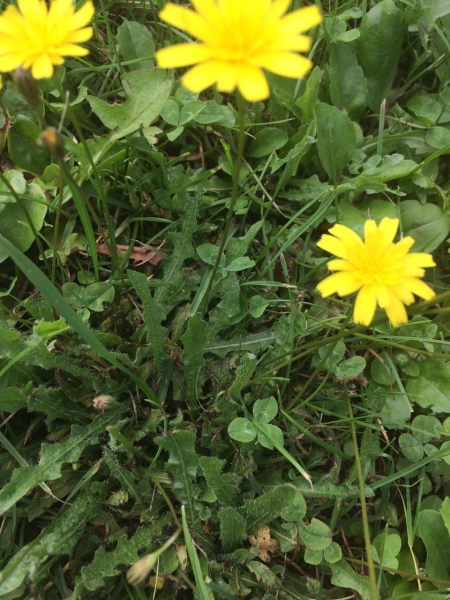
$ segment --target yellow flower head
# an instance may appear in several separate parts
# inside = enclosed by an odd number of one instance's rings
[[[243,97],[251,102],[269,97],[269,86],[262,69],[287,77],[300,78],[308,72],[312,66],[311,61],[295,52],[307,52],[311,45],[311,39],[301,34],[321,22],[322,18],[316,5],[285,14],[292,0],[191,0],[196,12],[170,3],[166,5],[160,14],[161,19],[199,39],[199,43],[182,43],[159,50],[156,54],[158,66],[162,68],[176,68],[196,64],[182,78],[183,85],[192,92],[199,92],[216,83],[219,91],[232,92],[237,86]]]
[[[89,50],[77,45],[90,39],[93,33],[92,27],[86,27],[93,17],[94,7],[91,1],[89,0],[76,13],[72,0],[53,0],[48,8],[45,0],[18,0],[18,9],[13,5],[9,5],[0,17],[0,72],[8,72],[20,67],[31,70],[32,76],[36,79],[51,77],[53,73],[53,65],[62,65],[65,56],[85,56]]]
[[[366,220],[364,230],[364,242],[352,229],[340,224],[334,225],[329,232],[321,237],[317,246],[340,258],[328,262],[328,268],[336,272],[325,279],[316,287],[323,297],[327,297],[334,293],[343,296],[358,291],[354,312],[354,322],[369,326],[371,322],[377,306],[385,310],[392,325],[397,326],[408,321],[405,306],[414,303],[414,294],[426,300],[432,299],[435,293],[429,286],[419,279],[425,275],[424,267],[431,267],[435,266],[432,256],[426,253],[408,253],[415,240],[411,237],[405,237],[397,243],[393,243],[400,220],[384,217],[378,227],[374,220]]]

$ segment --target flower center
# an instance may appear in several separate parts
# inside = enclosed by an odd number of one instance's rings
[[[400,278],[402,264],[393,264],[385,257],[365,256],[358,266],[358,275],[363,285],[378,284],[383,284],[387,286],[396,285]]]

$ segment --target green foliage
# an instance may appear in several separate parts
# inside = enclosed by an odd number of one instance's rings
[[[66,60],[51,78],[40,81],[38,112],[28,105],[7,73],[1,92],[0,262],[0,466],[0,596],[7,598],[130,600],[188,598],[332,599],[351,596],[435,600],[450,580],[450,439],[448,244],[450,221],[448,157],[450,146],[449,6],[444,0],[321,3],[325,21],[312,32],[311,71],[299,81],[267,73],[272,92],[268,101],[240,104],[235,95],[208,88],[199,94],[183,88],[179,69],[169,75],[155,67],[155,51],[173,43],[194,41],[158,19],[163,1],[141,7],[131,3],[98,5],[88,57]],[[371,327],[356,326],[351,319],[355,296],[321,298],[315,286],[329,273],[317,240],[337,221],[363,235],[366,218],[400,218],[400,235],[414,238],[413,252],[431,252],[436,266],[425,278],[439,296],[434,303],[408,305],[409,322],[393,329],[379,310]],[[64,147],[61,161],[36,142],[44,123],[61,131]],[[242,163],[236,180],[240,119],[244,120]],[[126,579],[142,567],[137,587]]]
[[[37,568],[49,557],[70,554],[81,536],[90,519],[94,517],[98,509],[100,497],[86,493],[81,496],[66,510],[41,532],[39,536],[31,542],[20,549],[3,569],[0,575],[0,593],[4,595],[16,590],[29,575],[33,581]]]
[[[256,401],[253,407],[253,411],[254,421],[246,418],[237,418],[232,421],[228,428],[228,433],[232,439],[242,442],[251,442],[257,437],[259,443],[266,448],[273,449],[274,445],[264,432],[274,438],[279,446],[283,446],[284,442],[283,433],[279,427],[268,423],[275,418],[278,412],[278,405],[274,397],[268,398]],[[260,427],[254,426],[256,422]]]
[[[336,108],[325,103],[318,103],[315,107],[315,115],[317,126],[317,142],[319,155],[322,165],[331,181],[336,184],[341,171],[348,165],[356,147],[356,133],[355,128],[350,119]]]
[[[172,81],[161,71],[144,69],[130,72],[123,77],[122,82],[127,100],[120,105],[111,105],[100,99],[92,96],[86,97],[91,107],[94,112],[111,133],[110,141],[118,140],[142,128],[148,128],[158,116],[170,92]]]

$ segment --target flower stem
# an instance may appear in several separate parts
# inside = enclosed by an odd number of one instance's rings
[[[363,530],[366,550],[367,562],[369,574],[371,600],[379,600],[374,562],[373,559],[367,510],[366,499],[365,501],[364,479],[362,471],[357,438],[356,431],[350,397],[348,393],[347,387],[344,383],[345,393],[346,395],[352,435],[353,446],[355,455],[355,461],[358,477],[360,497],[362,516]]]
[[[206,312],[209,300],[210,293],[215,279],[228,237],[233,217],[234,209],[238,195],[239,185],[239,177],[242,163],[245,137],[245,101],[238,91],[237,96],[237,101],[239,121],[237,152],[237,156],[232,175],[233,179],[232,193],[223,233],[219,248],[218,254],[210,277],[206,291],[203,298],[202,306]]]

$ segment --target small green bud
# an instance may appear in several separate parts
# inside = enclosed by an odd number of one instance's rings
[[[399,352],[395,354],[394,359],[395,363],[402,367],[405,366],[410,363],[411,359],[409,355],[405,352]]]

